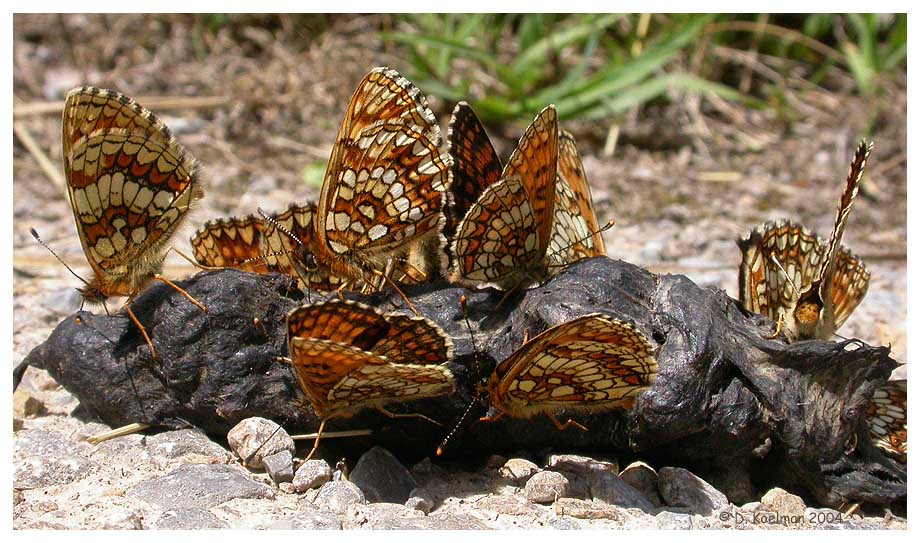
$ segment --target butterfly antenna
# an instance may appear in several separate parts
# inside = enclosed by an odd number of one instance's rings
[[[611,228],[616,224],[615,220],[611,219],[606,224],[595,231],[589,233],[588,235],[573,242],[568,245],[550,253],[546,256],[551,257],[566,251],[578,244],[586,241],[592,238],[597,234],[601,233]],[[564,267],[571,264],[552,264],[547,267]]]
[[[293,233],[285,227],[272,217],[267,214],[263,211],[261,207],[257,207],[257,211],[263,218],[265,220],[297,243],[298,245],[303,246],[303,242]]]
[[[436,450],[436,456],[442,456],[445,450],[447,444],[459,430],[470,414],[474,405],[478,402],[482,395],[481,389],[477,391],[464,412],[455,425],[443,440]],[[464,295],[460,295],[460,304],[469,335],[474,355],[476,379],[480,379],[481,369],[479,362],[479,357],[480,353],[476,347],[476,343],[471,324],[468,317],[467,304],[467,297]],[[481,388],[477,382],[477,389]]]
[[[481,394],[477,393],[470,402],[458,421],[436,449],[436,456],[443,456],[447,443],[450,441],[467,419],[474,405],[479,401]]]
[[[801,299],[802,294],[792,279],[788,274],[782,265],[779,261],[775,251],[770,254],[771,261],[775,264],[781,273],[796,292],[797,296]]]
[[[30,228],[30,232],[33,237],[45,248],[74,276],[88,286],[89,286],[89,282],[82,277],[75,273],[73,269],[42,239],[34,228]]]

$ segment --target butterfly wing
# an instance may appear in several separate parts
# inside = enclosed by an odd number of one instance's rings
[[[554,106],[549,106],[540,113],[524,133],[504,170],[501,179],[487,188],[469,210],[459,225],[452,252],[456,260],[451,280],[465,286],[478,286],[482,284],[493,284],[505,290],[521,287],[534,280],[531,275],[540,273],[549,242],[553,219],[553,203],[555,196],[556,161],[558,153],[557,121]]]
[[[69,194],[79,235],[87,258],[96,275],[99,285],[106,295],[128,295],[141,286],[140,282],[158,269],[169,238],[191,207],[203,194],[196,177],[197,164],[172,137],[168,129],[151,113],[126,96],[114,91],[85,87],[70,92],[65,103],[63,124],[64,162]]]
[[[846,247],[842,246],[837,254],[836,265],[832,282],[831,299],[833,303],[834,315],[834,330],[839,329],[849,317],[865,296],[869,287],[870,274],[861,259],[850,252]]]
[[[584,258],[606,255],[606,249],[597,219],[583,165],[573,136],[565,131],[560,131],[559,138],[558,171],[556,182],[553,229],[547,256],[551,264],[556,268],[573,263]]]
[[[907,389],[905,380],[887,381],[875,389],[867,411],[866,420],[869,431],[876,445],[883,449],[888,454],[906,462],[907,452]]]
[[[452,200],[445,214],[447,219],[444,231],[446,238],[451,239],[459,223],[486,188],[498,181],[502,174],[502,164],[482,124],[467,102],[459,102],[453,111],[448,130],[448,153],[452,160],[452,178],[450,192]]]
[[[620,407],[629,407],[637,394],[651,385],[657,375],[658,367],[652,346],[648,339],[632,325],[600,314],[590,314],[550,328],[518,349],[507,359],[498,365],[490,379],[488,387],[493,406],[510,415],[525,418],[537,413],[566,409],[590,411]]]
[[[349,257],[379,265],[394,252],[440,231],[444,220],[441,213],[449,180],[449,168],[439,151],[440,133],[435,117],[418,89],[393,69],[377,68],[369,73],[359,85],[349,105],[334,146],[318,204],[318,216],[322,222],[316,228],[320,260],[334,264]]]
[[[203,226],[198,229],[190,241],[196,261],[204,266],[237,268],[256,273],[266,273],[268,269],[261,258],[262,222],[260,218],[250,215],[242,218],[236,217],[222,218],[206,222]]]
[[[748,237],[737,241],[742,254],[739,278],[739,293],[741,301],[745,308],[754,313],[758,313],[777,321],[784,315],[784,323],[789,325],[800,294],[818,278],[827,245],[803,226],[785,221],[770,221],[752,230]]]

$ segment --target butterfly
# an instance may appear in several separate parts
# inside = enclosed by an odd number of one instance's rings
[[[351,301],[333,300],[294,308],[287,316],[290,360],[302,391],[315,412],[322,420],[311,456],[317,447],[326,423],[330,418],[349,417],[365,408],[373,408],[393,418],[414,417],[436,422],[420,414],[393,414],[384,407],[388,404],[454,393],[455,377],[445,364],[453,355],[453,341],[435,324],[426,318],[395,313],[385,314],[370,306]]]
[[[494,369],[485,387],[495,414],[480,420],[494,421],[506,415],[515,418],[530,418],[541,413],[546,414],[560,431],[572,425],[587,431],[583,425],[571,420],[562,425],[554,413],[558,410],[595,412],[620,408],[631,408],[637,395],[651,386],[657,376],[658,366],[652,345],[643,333],[629,323],[595,312],[550,328],[524,344]]]
[[[196,231],[190,240],[195,260],[203,266],[217,268],[230,267],[264,274],[270,270],[262,259],[263,227],[261,218],[251,215],[241,218],[236,217],[220,218],[208,221]]]
[[[84,300],[93,303],[103,303],[110,297],[127,295],[126,312],[144,336],[154,359],[156,354],[148,333],[129,307],[132,299],[154,279],[167,283],[205,311],[205,307],[176,285],[160,275],[169,239],[195,203],[204,194],[197,174],[198,164],[175,140],[166,126],[152,113],[121,93],[93,87],[82,87],[68,92],[63,113],[63,157],[69,197],[81,243],[94,275],[81,291]]]
[[[582,162],[573,135],[556,127],[558,145],[554,181],[550,180],[549,165],[554,159],[536,153],[546,150],[546,143],[540,142],[542,127],[555,123],[555,117],[546,108],[524,134],[504,171],[484,128],[468,104],[461,102],[455,107],[449,130],[449,152],[453,160],[451,198],[445,213],[448,221],[444,231],[453,242],[452,279],[461,285],[474,286],[491,283],[504,289],[514,289],[551,276],[564,267],[583,258],[606,255],[604,243],[598,223]],[[533,159],[525,158],[524,147],[529,148],[539,166],[520,175],[509,164]],[[537,200],[541,191],[548,193],[551,184],[553,207],[547,207]],[[548,223],[550,230],[549,236],[542,236]],[[546,135],[554,129],[545,129]]]
[[[742,303],[749,311],[771,317],[777,324],[775,337],[782,334],[791,341],[810,338],[827,339],[843,324],[866,294],[870,276],[862,261],[841,244],[841,238],[865,168],[872,146],[864,141],[859,146],[851,163],[846,187],[839,205],[830,241],[826,242],[801,225],[786,221],[768,222],[756,228],[745,238],[737,241],[742,254],[739,278],[739,290]]]
[[[906,380],[888,381],[876,388],[867,410],[866,420],[870,435],[874,438],[874,443],[888,454],[905,463],[907,456],[907,393]]]
[[[553,205],[555,200],[558,147],[558,131],[555,107],[549,106],[538,114],[519,141],[498,181],[485,188],[467,211],[457,227],[452,249],[454,261],[450,276],[451,281],[462,286],[471,287],[491,285],[503,290],[511,290],[527,286],[547,275],[545,254],[550,242],[553,225]]]
[[[324,275],[340,278],[344,284],[358,280],[374,283],[380,277],[389,278],[389,273],[414,248],[440,239],[444,220],[441,213],[450,179],[449,160],[440,155],[440,131],[436,120],[420,90],[393,69],[381,67],[371,70],[359,84],[350,102],[333,148],[313,220],[312,257]],[[424,273],[408,270],[407,275],[418,277]]]

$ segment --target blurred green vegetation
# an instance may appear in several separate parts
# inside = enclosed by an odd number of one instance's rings
[[[381,39],[408,60],[401,69],[417,86],[451,101],[468,100],[484,120],[494,122],[529,117],[548,103],[555,103],[562,117],[594,119],[617,115],[637,106],[681,93],[710,94],[749,106],[781,108],[783,117],[794,118],[798,115],[785,95],[798,89],[821,88],[840,90],[848,78],[865,99],[874,100],[884,94],[884,82],[906,70],[906,15],[850,14],[780,15],[632,14],[409,14],[394,16],[391,27],[380,32]]]

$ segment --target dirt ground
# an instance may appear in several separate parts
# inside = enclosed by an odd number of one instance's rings
[[[60,101],[70,88],[87,84],[117,89],[146,104],[145,97],[221,97],[214,106],[153,108],[203,166],[206,197],[173,243],[188,251],[188,236],[207,219],[281,208],[316,197],[339,122],[356,83],[372,66],[385,65],[404,70],[400,50],[382,44],[372,31],[384,16],[317,16],[297,20],[251,15],[251,25],[226,25],[214,34],[203,30],[190,16],[152,16],[18,15],[14,17],[15,146],[14,151],[14,366],[55,327],[56,323],[79,307],[78,281],[28,234],[34,226],[58,253],[80,273],[89,276],[62,181],[60,108],[41,104]],[[738,237],[765,220],[783,218],[800,221],[827,237],[852,152],[869,122],[869,110],[878,108],[871,137],[876,143],[862,191],[850,217],[844,242],[866,261],[873,278],[867,297],[839,333],[875,344],[891,344],[894,358],[906,363],[906,73],[885,84],[885,94],[873,105],[858,96],[853,82],[841,75],[834,93],[820,89],[798,92],[799,120],[785,121],[773,109],[751,110],[710,98],[697,99],[673,94],[668,105],[651,105],[618,120],[619,140],[611,157],[602,152],[612,124],[560,120],[577,138],[602,223],[613,216],[618,224],[605,234],[609,254],[663,273],[684,273],[699,284],[717,286],[737,296]],[[489,127],[500,153],[506,157],[523,126]],[[166,273],[176,278],[191,275],[194,269],[172,255]],[[430,99],[445,129],[453,104]],[[43,169],[41,159],[50,160],[50,169]]]

